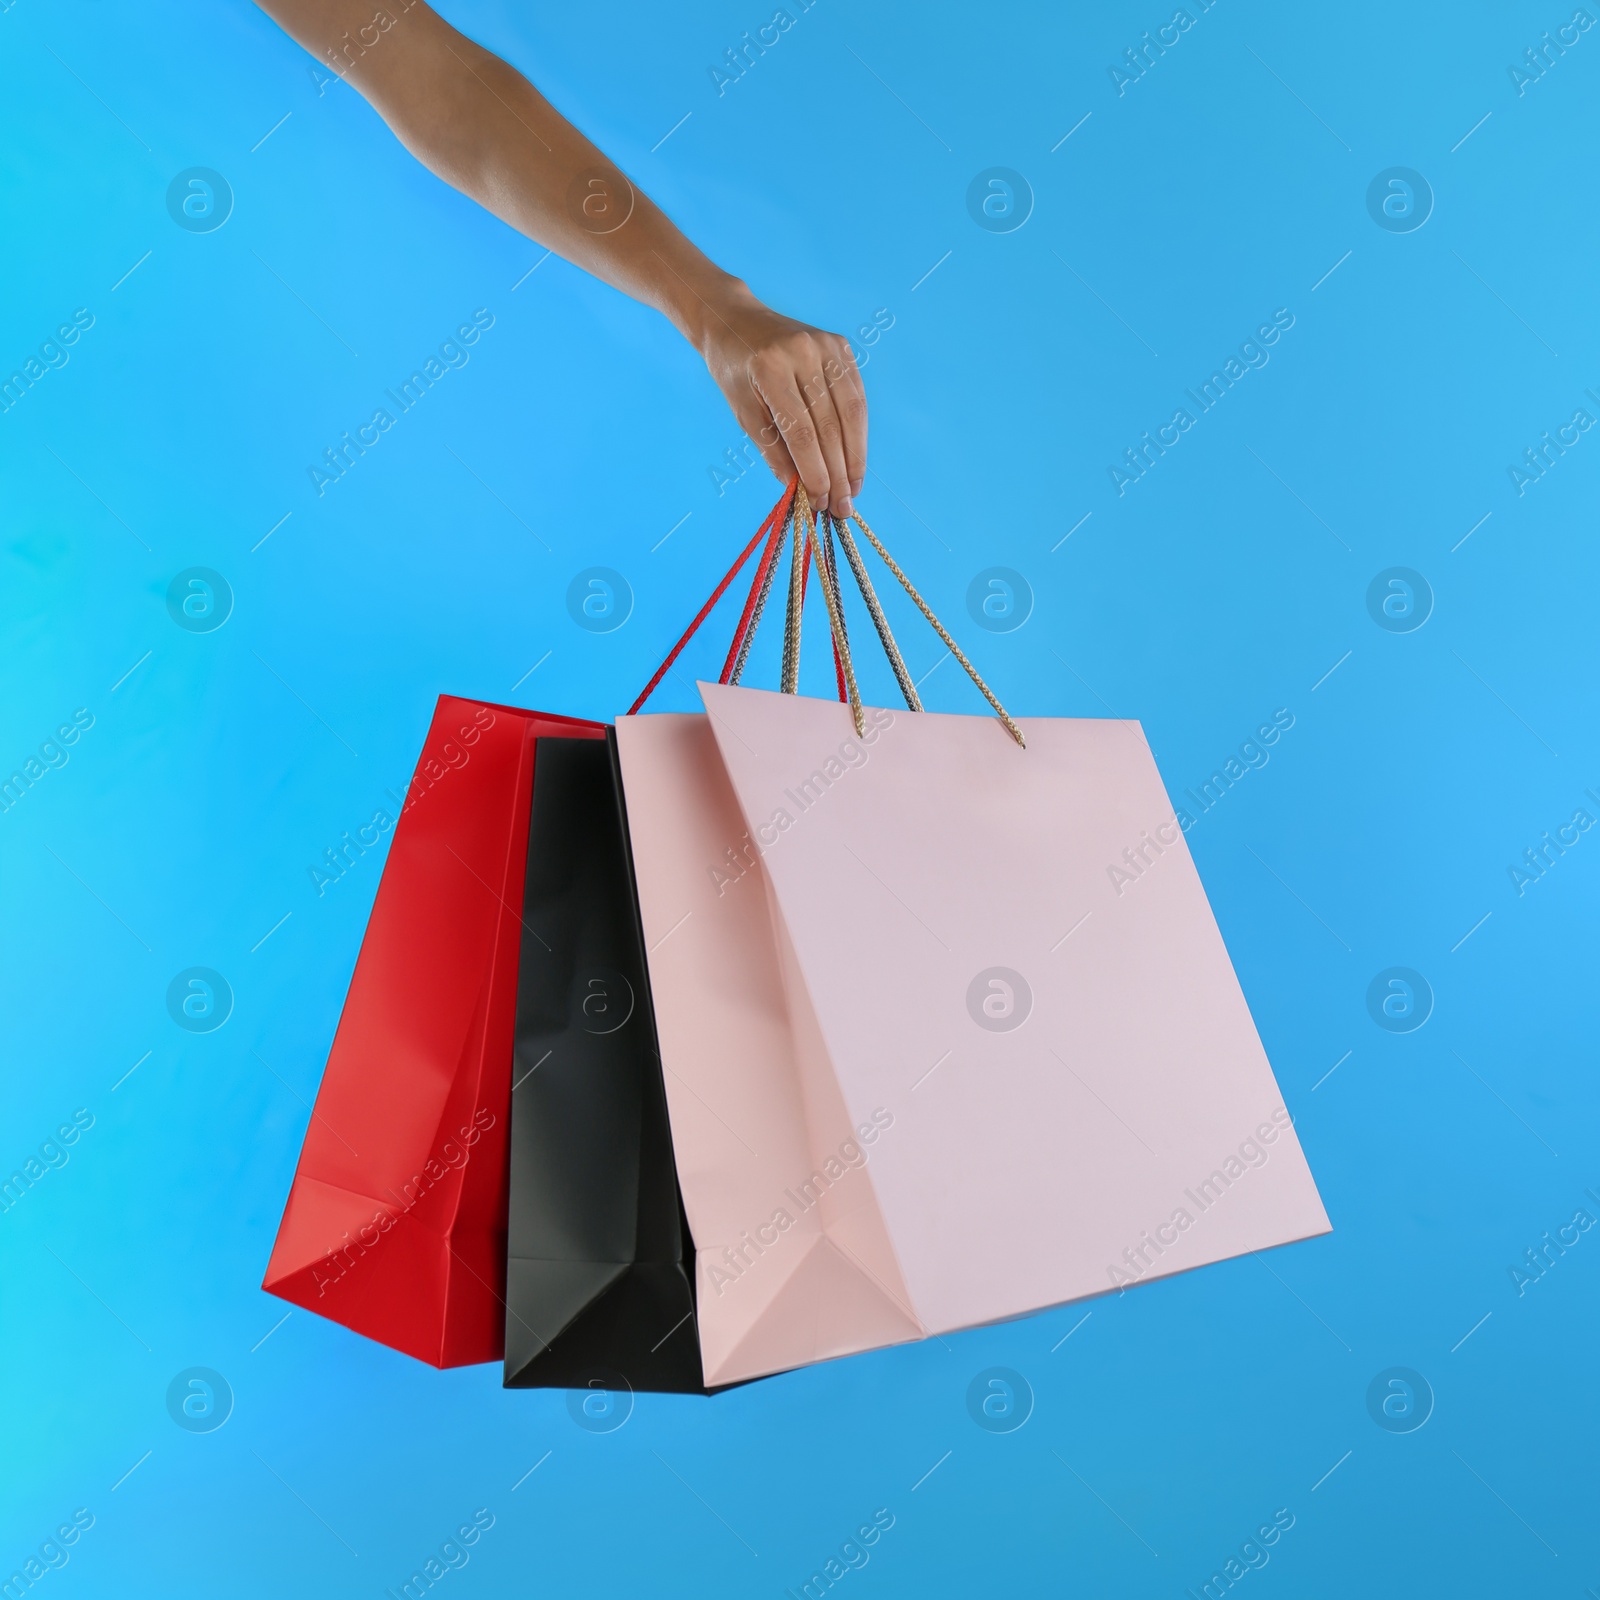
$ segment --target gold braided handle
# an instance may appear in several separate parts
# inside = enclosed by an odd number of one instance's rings
[[[987,700],[1007,730],[1019,746],[1025,748],[1025,741],[1021,731],[943,626],[914,586],[861,516],[855,511],[853,520],[866,536],[882,559]]]
[[[807,554],[807,543],[801,532],[800,501],[805,495],[803,486],[796,483],[796,501],[790,510],[793,527],[793,544],[780,684],[781,693],[797,694],[801,639],[801,627]]]
[[[811,506],[803,484],[797,487],[796,503],[805,528],[804,544],[814,560],[829,617],[834,643],[846,684],[849,701],[858,737],[864,737],[865,727],[864,716],[844,625],[842,608],[819,544]],[[798,637],[798,616],[790,625]],[[798,641],[795,650],[795,666],[798,671]],[[796,547],[801,547],[797,534]]]
[[[845,554],[909,710],[919,713],[924,709],[857,548],[847,520],[829,514],[830,527],[845,550]]]
[[[835,582],[837,567],[822,547],[818,528],[805,488],[797,483],[792,514],[795,522],[781,684],[784,693],[798,693],[801,620],[807,559],[814,559],[858,736],[864,736],[864,717],[844,622],[842,598]],[[828,516],[829,532],[837,535],[909,708],[916,713],[924,710],[846,521]],[[1022,732],[858,511],[852,519],[984,696],[1019,747],[1026,748]]]

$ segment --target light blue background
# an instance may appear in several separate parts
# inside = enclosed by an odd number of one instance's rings
[[[79,306],[95,326],[0,422],[1,773],[24,761],[77,706],[96,718],[70,755],[2,817],[5,1172],[82,1106],[95,1125],[0,1221],[0,1577],[81,1505],[96,1517],[49,1596],[380,1595],[483,1506],[497,1519],[447,1593],[782,1595],[882,1506],[896,1517],[848,1593],[1181,1596],[1282,1506],[1295,1516],[1250,1595],[1577,1595],[1600,1580],[1595,1439],[1600,1236],[1590,1233],[1519,1297],[1507,1269],[1599,1189],[1594,996],[1600,838],[1591,833],[1519,897],[1507,870],[1600,787],[1593,642],[1600,437],[1589,433],[1520,498],[1506,469],[1600,387],[1591,152],[1600,129],[1600,31],[1589,31],[1520,97],[1507,70],[1572,8],[1474,3],[1295,8],[1219,0],[1120,97],[1107,68],[1172,8],[813,7],[721,97],[708,69],[772,8],[452,4],[452,19],[525,70],[716,258],[789,313],[844,331],[891,313],[866,369],[874,435],[864,510],[1017,714],[1139,717],[1173,794],[1202,780],[1280,706],[1295,726],[1188,840],[1336,1229],[1330,1237],[996,1328],[835,1363],[701,1401],[645,1396],[617,1433],[576,1428],[560,1392],[502,1392],[495,1367],[436,1373],[263,1295],[258,1286],[380,870],[371,854],[319,899],[307,870],[407,777],[440,690],[599,717],[622,711],[776,494],[763,468],[718,493],[710,471],[740,436],[694,353],[648,312],[543,253],[425,173],[347,86],[318,87],[305,55],[248,5],[15,0],[0,15],[5,243],[0,259],[0,371],[9,372]],[[320,499],[306,469],[479,306],[497,319],[471,356]],[[1271,356],[1121,498],[1107,470],[1281,306],[1296,318]],[[637,599],[625,627],[591,635],[566,614],[568,580],[592,564],[625,573]],[[236,1007],[218,1032],[185,1034],[166,1013],[167,983],[191,965],[225,973]],[[172,1375],[196,1364],[223,1372],[237,1398],[224,1428],[187,1434],[164,1408]],[[1423,972],[1437,1000],[1422,1030],[1390,1035],[1366,1011],[1367,983],[1390,965]],[[1367,1384],[1391,1365],[1421,1371],[1437,1397],[1426,1427],[1395,1435],[1368,1416]],[[967,1415],[967,1384],[991,1365],[1023,1372],[1036,1402],[1020,1431],[988,1434]],[[197,564],[225,574],[236,603],[218,631],[182,631],[164,603],[172,575]],[[1392,165],[1424,173],[1436,204],[1419,231],[1384,232],[1366,210],[1369,179]],[[1392,565],[1424,573],[1435,605],[1421,630],[1387,633],[1367,613],[1368,581]],[[174,226],[166,186],[191,165],[225,174],[235,209],[214,233]],[[1034,612],[1010,634],[973,625],[966,585],[995,564],[1026,576]],[[995,165],[1026,176],[1034,212],[1008,234],[974,225],[966,185]],[[670,709],[720,663],[726,617],[662,693]],[[923,689],[935,709],[982,708],[948,661]],[[941,652],[903,607],[894,613],[918,676]],[[824,647],[813,633],[806,684],[829,692]]]

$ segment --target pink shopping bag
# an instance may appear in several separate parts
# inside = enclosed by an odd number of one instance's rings
[[[619,718],[617,731],[677,1164],[697,1256],[698,1314],[706,1381],[711,1385],[1020,1314],[1327,1231],[1330,1226],[1140,725],[1116,720],[1018,718],[1025,750],[994,719],[868,709],[860,737],[845,704],[702,683],[706,714]],[[1151,863],[1132,887],[1108,871],[1130,846]]]

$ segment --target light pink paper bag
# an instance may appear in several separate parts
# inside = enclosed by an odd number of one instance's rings
[[[619,718],[617,730],[680,1184],[698,1254],[698,1316],[708,1385],[1007,1317],[1327,1231],[1329,1224],[1139,724],[1115,720],[1019,719],[1028,747],[1020,750],[993,718],[871,710],[864,740],[840,703],[702,683],[708,714]],[[1124,850],[1149,864],[1129,883]]]

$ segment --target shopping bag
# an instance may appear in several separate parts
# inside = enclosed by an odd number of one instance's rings
[[[678,1170],[697,1257],[697,1317],[707,1384],[727,1383],[842,1354],[1014,1316],[1327,1231],[1330,1227],[1162,782],[1136,721],[939,715],[861,706],[851,677],[848,705],[721,684],[699,686],[707,714],[619,718],[617,734]],[[838,600],[819,561],[831,614]]]
[[[621,792],[610,741],[541,737],[528,842],[512,1088],[504,1382],[521,1386],[703,1392],[701,1363],[694,1322],[692,1255],[676,1177]]]
[[[589,1277],[590,1298],[606,1306],[573,1328],[588,1301],[572,1287],[518,1265],[520,1320],[507,1307],[508,1136],[530,812],[538,739],[603,741],[604,724],[442,696],[400,817],[263,1284],[268,1291],[438,1367],[502,1359],[508,1321],[515,1329],[508,1382],[547,1383],[594,1337],[595,1352],[616,1354],[604,1318],[621,1316],[659,1266],[658,1303],[693,1294],[682,1265],[686,1229],[665,1141],[658,1062],[632,1087],[641,1141],[631,1154],[615,1147],[605,1186],[558,1161],[549,1174],[523,1164],[543,1198],[555,1193],[555,1175],[574,1186],[563,1202],[569,1218],[597,1201],[603,1213],[624,1190],[653,1202],[670,1185],[674,1199],[664,1219],[640,1228],[638,1269],[621,1286]],[[612,1116],[615,1107],[589,1105],[577,1099],[548,1106],[527,1092],[521,1139],[533,1151],[582,1138],[591,1116]],[[635,1369],[642,1385],[699,1386],[658,1330]],[[768,545],[761,571],[771,570],[772,528],[789,512],[792,490],[770,514],[661,669],[661,676],[758,546]],[[560,1350],[541,1360],[533,1328],[546,1340],[567,1328]],[[652,1038],[640,959],[640,1038]],[[614,1232],[600,1258],[615,1267]],[[552,1255],[534,1231],[527,1249]],[[583,1260],[581,1243],[560,1259]],[[756,608],[747,601],[741,630]]]
[[[522,907],[522,936],[510,1114],[509,1228],[507,1238],[504,1383],[510,1387],[557,1386],[591,1391],[584,1404],[615,1405],[592,1391],[705,1392],[695,1318],[693,1248],[676,1172],[635,889],[625,805],[614,749],[556,737],[539,740]],[[641,706],[759,545],[766,545],[723,672],[730,678],[749,641],[789,523],[792,490],[771,512],[636,702]]]
[[[602,725],[442,695],[403,805],[263,1284],[266,1290],[440,1368],[501,1358],[504,1341],[507,1119],[529,801],[535,785],[535,741],[541,734],[600,740]]]

